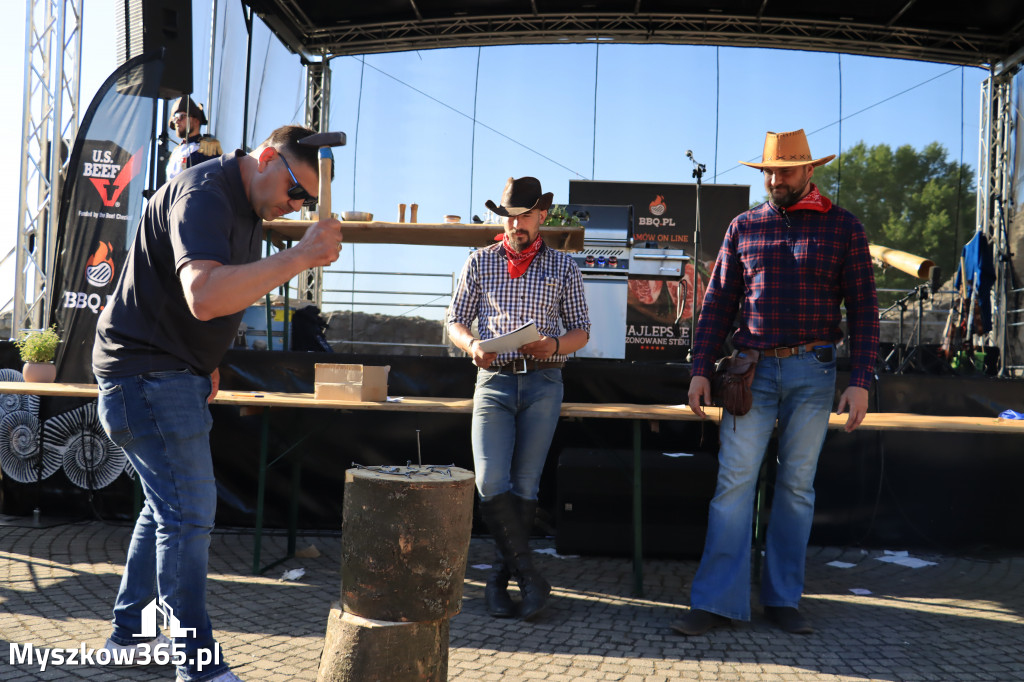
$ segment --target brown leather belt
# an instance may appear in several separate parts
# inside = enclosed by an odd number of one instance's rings
[[[829,346],[834,345],[830,342],[818,341],[792,346],[779,347],[761,351],[762,356],[781,358],[786,358],[806,352],[812,351],[815,347],[822,346]]]
[[[530,371],[534,371],[548,369],[560,369],[564,367],[565,362],[552,362],[538,361],[521,357],[516,358],[502,366],[497,368],[489,368],[489,371],[510,374],[524,374]]]

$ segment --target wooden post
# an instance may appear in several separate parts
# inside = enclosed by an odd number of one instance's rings
[[[474,473],[455,467],[361,467],[347,470],[343,503],[341,608],[331,610],[318,682],[349,682],[419,680],[446,680],[450,617],[459,613],[471,532],[474,485]]]

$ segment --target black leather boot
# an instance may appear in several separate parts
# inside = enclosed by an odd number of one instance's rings
[[[514,496],[519,509],[519,514],[527,540],[532,535],[538,504],[538,500],[528,500],[518,496]]]
[[[489,615],[498,618],[512,618],[518,614],[518,607],[508,594],[508,583],[511,576],[511,572],[505,562],[500,550],[496,548],[493,569],[485,585],[485,598]]]
[[[480,502],[481,512],[512,575],[517,580],[522,596],[519,612],[520,617],[525,620],[530,620],[538,615],[546,605],[551,587],[533,566],[527,531],[524,528],[522,520],[523,510],[512,493],[508,492],[493,497],[489,500]]]

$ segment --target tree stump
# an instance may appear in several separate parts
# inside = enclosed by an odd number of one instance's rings
[[[342,605],[345,612],[374,620],[396,622],[428,622],[451,617],[460,611],[472,523],[474,474],[464,469],[448,467],[431,470],[425,467],[396,467],[409,475],[359,468],[347,470],[344,495],[342,537]]]
[[[317,678],[317,682],[445,682],[447,678],[449,623],[447,618],[424,622],[391,622],[367,619],[341,610],[336,602],[330,613],[325,643]]]

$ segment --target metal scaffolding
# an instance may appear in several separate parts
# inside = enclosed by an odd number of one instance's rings
[[[715,3],[678,2],[646,6],[637,0],[632,11],[601,10],[616,3],[592,3],[570,12],[557,5],[545,8],[531,3],[532,13],[521,3],[497,0],[474,7],[434,2],[429,16],[392,1],[367,12],[358,5],[339,3],[326,22],[324,10],[312,15],[296,0],[272,0],[259,3],[263,20],[293,52],[304,54],[349,55],[457,47],[557,43],[654,43],[776,48],[858,54],[938,62],[987,66],[1013,49],[1007,39],[1018,34],[1019,26],[997,26],[1002,31],[980,30],[962,18],[965,10],[959,8],[962,26],[935,8],[924,13],[938,18],[923,25],[920,11],[913,20],[906,12],[914,0],[897,10],[884,2],[870,8],[857,7],[862,20],[854,20],[845,5],[823,3],[807,16],[774,16],[768,3],[732,3],[732,10],[715,7]]]
[[[70,150],[78,130],[80,83],[82,0],[27,0],[26,49],[21,145],[20,182],[16,252],[16,276],[13,305],[12,331],[16,336],[19,329],[44,327],[48,321],[46,281],[54,262],[54,249],[60,194]]]
[[[998,348],[1000,353],[999,376],[1008,376],[1008,370],[1020,364],[1021,359],[1010,357],[1014,339],[1010,339],[1007,315],[1012,280],[1012,258],[1009,229],[1013,216],[1011,177],[1013,128],[1016,123],[1011,97],[1013,76],[1020,67],[1020,59],[994,72],[982,85],[981,102],[977,196],[977,229],[988,238],[993,250],[996,279],[992,294],[993,323],[989,342]]]
[[[306,64],[306,86],[305,127],[318,132],[329,130],[330,81],[331,75],[329,59],[325,56],[320,62],[311,62]],[[311,302],[318,308],[322,308],[323,283],[323,267],[317,267],[305,271],[298,276],[298,300],[306,302]],[[304,208],[303,213],[305,218],[309,210]]]

